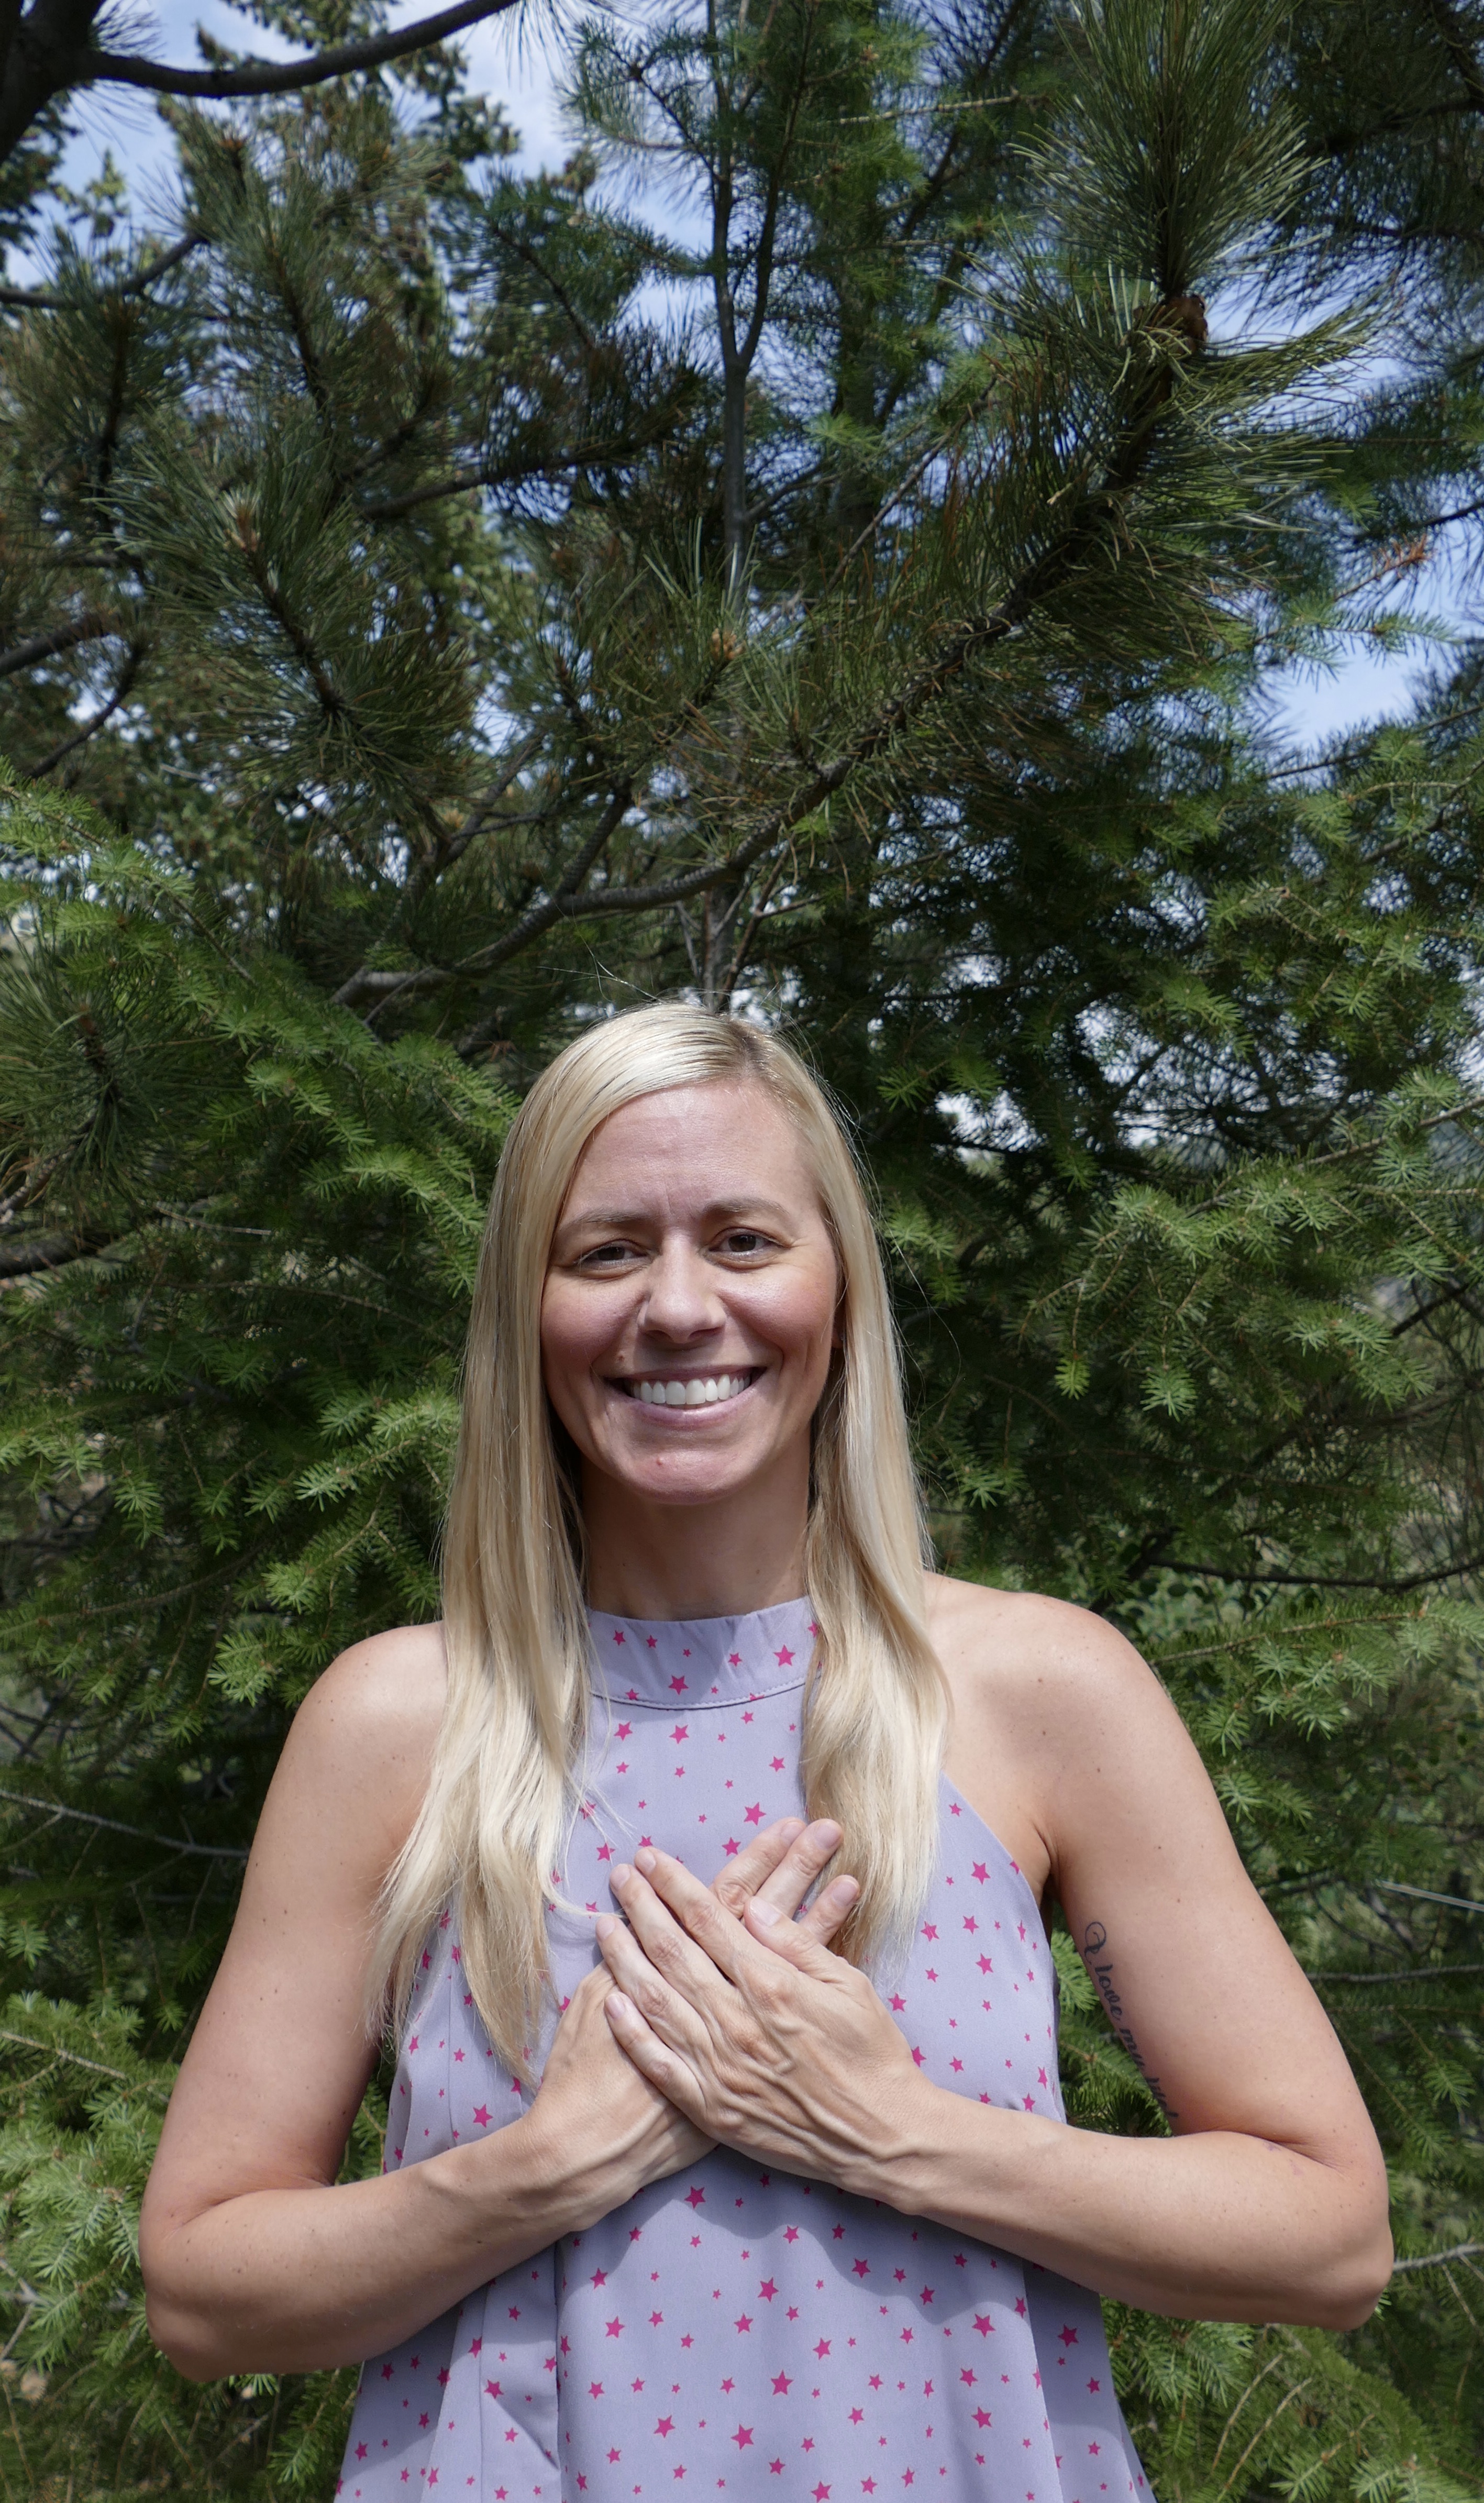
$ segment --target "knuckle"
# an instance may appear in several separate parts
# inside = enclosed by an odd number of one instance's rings
[[[787,1969],[771,1964],[759,1968],[750,1974],[747,1997],[752,2006],[766,2013],[772,2013],[782,2006],[786,1996],[788,1977]]]

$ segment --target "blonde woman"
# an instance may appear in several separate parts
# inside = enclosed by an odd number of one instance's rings
[[[1182,2315],[1359,2324],[1390,2270],[1384,2171],[1363,2106],[1325,2016],[1246,1878],[1196,1753],[1153,1676],[1108,1626],[1071,1607],[926,1574],[884,1278],[860,1183],[826,1102],[793,1055],[747,1025],[669,1005],[588,1032],[541,1077],[511,1132],[491,1204],[471,1324],[441,1625],[384,1632],[337,1661],[301,1708],[264,1810],[231,1943],[182,2070],[147,2202],[141,2242],[154,2336],[192,2378],[365,2362],[339,2488],[354,2503],[430,2493],[519,2503],[701,2491],[842,2501],[919,2486],[946,2503],[1103,2503],[1145,2486],[1112,2387],[1097,2294]],[[1172,2135],[1126,2142],[1067,2127],[1060,2101],[1046,1906],[1056,1899]],[[338,2184],[344,2145],[388,2009],[400,2040],[383,2177]]]

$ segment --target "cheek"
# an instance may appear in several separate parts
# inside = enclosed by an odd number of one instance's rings
[[[758,1323],[779,1348],[811,1370],[826,1368],[835,1333],[836,1292],[833,1276],[794,1279],[770,1299],[767,1311],[758,1313]]]
[[[542,1371],[549,1392],[557,1393],[564,1385],[575,1387],[603,1350],[607,1337],[592,1300],[564,1292],[564,1282],[556,1281],[548,1288],[543,1298],[541,1318]]]

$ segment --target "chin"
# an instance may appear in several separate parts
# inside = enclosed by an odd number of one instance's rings
[[[616,1456],[605,1465],[618,1484],[639,1498],[666,1505],[700,1505],[742,1496],[765,1482],[774,1459],[771,1454],[744,1459],[734,1453],[685,1448],[678,1441],[672,1449]]]
[[[624,1478],[622,1482],[650,1501],[666,1506],[699,1506],[726,1500],[746,1492],[754,1473],[735,1479],[729,1477],[708,1478],[672,1471],[660,1477]]]

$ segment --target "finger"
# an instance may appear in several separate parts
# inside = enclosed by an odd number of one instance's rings
[[[605,2011],[614,2039],[638,2070],[691,2124],[704,2129],[705,2121],[702,2097],[696,2075],[682,2057],[654,2032],[630,1998],[623,1991],[611,1990],[605,2002]]]
[[[754,1894],[773,1903],[790,1917],[796,1913],[840,1845],[842,1829],[831,1819],[817,1820],[798,1831],[771,1871],[756,1886],[749,1887],[746,1894],[733,1901],[724,1876],[718,1878],[713,1890],[725,1906],[739,1914]]]
[[[744,1904],[772,1874],[805,1828],[804,1820],[796,1817],[779,1820],[762,1830],[733,1858],[725,1862],[713,1883],[713,1890],[729,1910],[739,1915]]]
[[[603,1915],[595,1925],[595,1935],[609,1988],[616,1984],[627,1995],[652,2028],[678,2050],[704,2030],[683,1989],[676,1989],[652,1961],[631,1931],[611,1915]],[[698,1967],[705,1963],[686,1942]]]
[[[755,1900],[746,1909],[743,1928],[773,1953],[782,1957],[807,1977],[830,1983],[853,1973],[855,1969],[837,1956],[800,1923],[782,1917],[773,1905]]]
[[[685,1896],[709,1907],[713,1927],[719,1937],[724,1931],[738,1934],[737,1919],[724,1913],[711,1892],[682,1869],[681,1864],[646,1845],[635,1854],[635,1866],[619,1863],[610,1872],[609,1885],[641,1950],[663,1978],[693,2000],[709,1982],[719,1978],[716,1963],[691,1935],[688,1925],[656,1890],[657,1864],[662,1861],[683,1878]]]
[[[790,1917],[796,1913],[839,1847],[843,1831],[835,1821],[826,1819],[812,1822],[790,1849],[774,1873],[758,1891],[759,1899],[771,1903]]]
[[[733,1979],[739,1965],[756,1951],[734,1915],[725,1911],[710,1887],[704,1886],[675,1858],[649,1845],[637,1851],[632,1871],[615,1869],[609,1881],[645,1952],[666,1977],[687,1990],[687,1996],[698,1995],[706,1981],[692,1961],[697,1949],[712,1968]],[[687,1953],[684,1941],[694,1941]]]
[[[843,1924],[860,1894],[859,1880],[847,1875],[832,1881],[799,1916],[796,1927],[826,1945],[831,1940]]]

